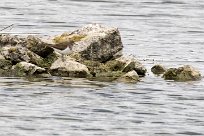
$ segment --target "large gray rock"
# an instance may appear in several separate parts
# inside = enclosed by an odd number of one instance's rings
[[[74,42],[73,47],[73,52],[78,52],[81,56],[81,58],[88,60],[103,62],[105,62],[109,60],[115,56],[119,51],[121,51],[123,47],[119,31],[117,28],[96,24],[92,24],[86,26],[71,33],[63,34],[60,36],[54,38],[53,41],[56,43],[61,43],[65,42],[72,41]]]
[[[168,80],[183,81],[190,81],[199,80],[201,79],[201,75],[199,71],[193,67],[188,65],[185,65],[185,66],[177,68],[171,68],[166,71],[163,76],[164,79]]]
[[[129,72],[117,79],[118,81],[122,82],[131,83],[135,83],[139,81],[139,76],[136,71],[133,70]]]
[[[84,65],[80,63],[79,63],[72,59],[68,57],[68,58],[65,59],[59,58],[51,65],[50,69],[50,73],[55,76],[72,77],[80,77],[84,78],[88,76],[89,76],[89,72],[88,68]]]
[[[37,66],[33,64],[26,62],[21,62],[19,63],[18,63],[12,67],[13,71],[14,71],[14,75],[17,76],[29,76],[38,75],[46,72],[47,71],[43,68]]]

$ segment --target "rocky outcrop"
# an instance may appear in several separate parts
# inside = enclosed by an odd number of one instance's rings
[[[128,73],[127,77],[129,76],[136,81],[136,74],[140,76],[144,76],[146,72],[146,68],[136,59],[133,57],[129,57],[123,56],[122,51],[123,47],[120,34],[118,28],[103,25],[95,24],[91,24],[69,33],[64,33],[61,35],[46,39],[33,36],[22,37],[18,36],[8,35],[0,35],[0,74],[2,75],[6,72],[11,76],[28,76],[35,75],[33,76],[49,73],[53,76],[83,77],[92,80],[112,81],[118,79],[125,79],[125,74]],[[68,44],[72,52],[68,54],[71,58],[63,55],[63,60],[61,55],[56,53],[54,48],[61,49],[65,49]]]
[[[132,70],[133,71],[130,71],[119,78],[118,77],[117,81],[128,83],[135,83],[139,81],[139,79],[140,81],[139,76],[136,71]]]
[[[88,68],[84,65],[73,60],[74,59],[68,58],[67,57],[64,61],[62,58],[58,58],[51,66],[50,69],[50,73],[53,75],[58,76],[75,77],[79,77],[84,78],[89,76],[89,72]]]
[[[157,75],[163,74],[166,70],[167,69],[163,66],[158,64],[156,65],[154,65],[151,69],[152,73],[156,74]]]
[[[185,65],[185,66],[177,68],[171,68],[166,71],[163,76],[164,79],[167,80],[183,81],[191,81],[200,80],[201,78],[201,74],[198,70],[191,66],[187,65]]]

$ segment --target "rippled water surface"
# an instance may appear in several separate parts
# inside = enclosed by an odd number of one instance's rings
[[[204,136],[204,80],[184,83],[180,82],[165,81],[160,77],[156,77],[150,72],[150,68],[155,64],[161,63],[167,67],[176,67],[186,64],[192,65],[200,70],[203,76],[204,74],[204,12],[204,0],[88,0],[84,1],[76,0],[0,0],[0,28],[13,24],[15,25],[11,30],[7,29],[4,33],[46,35],[53,35],[60,34],[65,31],[71,31],[89,23],[101,23],[118,27],[121,33],[124,46],[124,53],[136,56],[148,69],[148,74],[139,84],[125,84],[114,82],[99,82],[89,81],[85,79],[74,79],[53,77],[49,79],[36,79],[35,81],[21,78],[0,78],[0,132],[1,136],[50,136],[55,135],[74,136],[87,135],[120,136],[168,136],[183,135],[185,136],[198,135]]]

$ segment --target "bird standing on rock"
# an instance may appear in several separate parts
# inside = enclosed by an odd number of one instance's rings
[[[71,40],[69,41],[64,42],[55,44],[49,44],[49,47],[51,47],[55,50],[62,55],[62,61],[65,61],[65,57],[63,56],[68,55],[69,55],[74,51],[72,50],[74,43],[75,42]]]

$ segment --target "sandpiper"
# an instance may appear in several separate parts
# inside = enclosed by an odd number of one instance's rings
[[[74,41],[71,40],[69,41],[64,42],[55,44],[49,44],[49,46],[53,48],[55,50],[62,55],[62,60],[64,61],[65,60],[64,56],[66,55],[70,55],[73,51],[72,49],[74,44]]]

